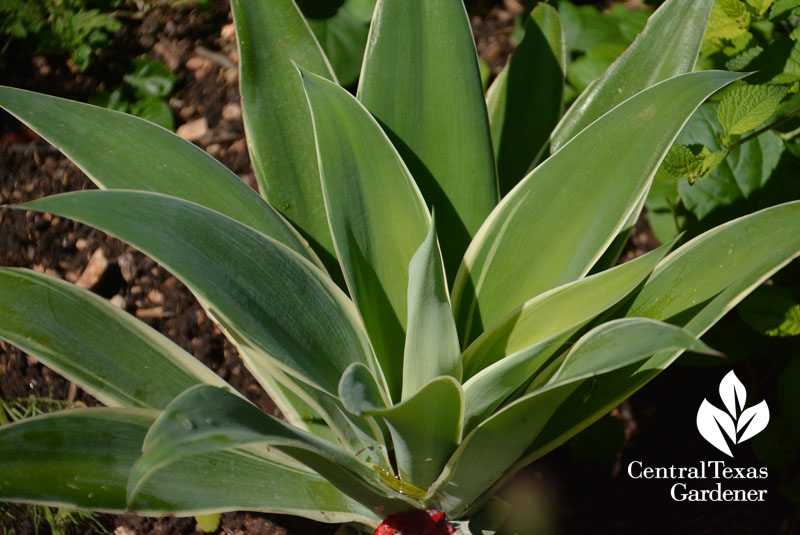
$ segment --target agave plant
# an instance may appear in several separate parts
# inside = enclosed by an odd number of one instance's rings
[[[379,0],[375,11],[356,98],[338,85],[329,64],[293,1],[232,0],[240,53],[242,104],[250,153],[263,198],[201,150],[158,126],[121,113],[11,88],[0,88],[0,104],[63,151],[102,189],[43,198],[17,207],[73,218],[117,236],[153,257],[187,285],[282,412],[286,421],[264,414],[168,339],[92,293],[42,274],[22,269],[0,269],[0,336],[27,351],[109,406],[57,412],[0,428],[0,499],[142,515],[200,515],[236,510],[271,511],[413,535],[470,531],[470,523],[507,479],[605,414],[686,351],[713,352],[697,338],[744,296],[800,252],[800,202],[780,205],[720,226],[668,253],[670,244],[616,267],[619,246],[641,209],[654,173],[683,125],[703,100],[741,76],[725,72],[692,72],[712,0],[668,0],[652,17],[641,37],[562,117],[564,44],[556,11],[542,3],[533,12],[520,48],[484,99],[473,40],[462,0]]]

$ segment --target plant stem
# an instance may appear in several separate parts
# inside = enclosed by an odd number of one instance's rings
[[[768,131],[791,119],[800,114],[800,109],[796,109],[782,118],[770,124],[739,140],[728,147],[728,152],[742,145]]]

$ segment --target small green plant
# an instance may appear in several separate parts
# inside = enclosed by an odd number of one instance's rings
[[[150,58],[143,57],[132,60],[132,72],[125,75],[122,84],[110,90],[100,90],[89,98],[90,104],[128,113],[143,118],[170,130],[174,130],[174,116],[166,100],[174,90],[177,78],[162,62]]]
[[[164,265],[190,288],[287,419],[283,421],[261,412],[175,344],[105,300],[62,281],[29,270],[0,268],[0,336],[37,357],[110,407],[55,412],[0,428],[0,499],[142,514],[204,515],[242,509],[293,514],[328,522],[347,522],[384,534],[480,533],[503,524],[490,499],[518,470],[565,442],[657,375],[685,350],[716,354],[697,338],[756,286],[800,253],[800,202],[782,204],[716,227],[669,253],[670,244],[614,268],[619,252],[617,245],[641,210],[657,169],[687,120],[707,98],[743,75],[718,71],[693,72],[712,0],[669,0],[652,16],[642,34],[563,114],[565,49],[558,13],[544,2],[532,10],[520,48],[484,99],[473,38],[462,0],[380,0],[375,7],[356,98],[342,87],[300,11],[293,1],[234,0],[231,4],[238,34],[242,106],[249,149],[263,199],[207,154],[164,129],[130,115],[11,88],[0,88],[0,104],[70,156],[102,190],[69,193],[26,203],[18,209],[45,211],[87,223],[129,242]]]
[[[67,54],[77,69],[83,71],[87,69],[95,53],[109,44],[111,36],[121,28],[121,23],[109,13],[112,8],[120,4],[121,0],[100,2],[100,6],[92,7],[90,0],[3,0],[0,4],[0,35],[4,40],[2,47],[3,54],[13,40],[29,41],[35,53],[46,54]]]

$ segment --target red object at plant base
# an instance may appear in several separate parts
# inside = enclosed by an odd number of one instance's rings
[[[445,513],[434,510],[415,510],[410,512],[388,516],[375,531],[373,535],[451,535],[455,533],[455,529],[447,521]]]

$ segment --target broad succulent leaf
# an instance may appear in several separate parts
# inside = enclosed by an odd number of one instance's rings
[[[539,3],[532,11],[527,21],[524,37],[512,55],[504,70],[498,75],[487,92],[487,105],[501,196],[507,194],[538,160],[538,156],[547,151],[548,140],[563,111],[564,95],[563,79],[566,71],[566,52],[564,38],[557,10],[546,3]]]
[[[291,513],[326,522],[342,522],[353,521],[375,526],[380,521],[373,512],[344,495],[326,480],[311,471],[283,461],[281,457],[264,449],[243,449],[185,457],[156,473],[142,487],[133,503],[126,504],[126,487],[131,468],[141,454],[141,446],[150,426],[160,413],[152,410],[108,408],[93,408],[63,411],[0,427],[0,496],[1,500],[120,513],[133,512],[144,515],[169,515],[186,516],[240,510]]]
[[[465,377],[469,378],[503,358],[551,337],[579,327],[622,300],[646,279],[656,265],[668,252],[670,244],[624,264],[586,278],[563,285],[541,294],[526,302],[492,329],[485,332],[465,350],[462,356],[465,368]]]
[[[432,224],[427,237],[412,258],[409,267],[408,302],[408,319],[403,362],[402,400],[407,400],[432,380],[441,376],[451,376],[460,382],[462,375],[462,363],[457,331],[452,312],[444,266],[436,232],[435,224]]]
[[[323,194],[335,247],[350,294],[359,310],[394,398],[400,397],[403,363],[403,349],[407,316],[408,264],[429,231],[430,217],[423,199],[402,160],[379,125],[362,105],[345,90],[333,83],[311,74],[302,74],[303,82],[312,113],[317,148],[319,155]]]
[[[800,254],[800,236],[795,230],[800,227],[800,200],[769,208],[724,224],[693,239],[662,261],[629,308],[626,314],[631,317],[648,317],[680,326],[697,335],[702,334],[762,282]],[[581,430],[640,388],[676,359],[681,351],[667,351],[656,354],[639,365],[633,365],[592,380],[590,384],[584,384],[558,412],[547,429],[531,446],[517,465],[522,466],[556,447]],[[683,277],[689,268],[694,276]]]
[[[257,0],[233,0],[230,5],[236,28],[239,56],[241,101],[246,137],[254,170],[263,196],[307,237],[333,273],[337,270],[334,250],[325,214],[310,115],[301,83],[294,64],[332,80],[336,79],[329,63],[312,32],[293,0],[279,0],[268,2]]]
[[[442,476],[432,487],[428,498],[458,517],[470,509],[486,488],[503,477],[539,435],[564,401],[582,384],[586,376],[602,376],[630,363],[643,360],[653,353],[669,348],[690,346],[703,349],[708,349],[692,335],[672,326],[644,320],[646,324],[626,319],[600,325],[582,337],[567,356],[565,362],[569,362],[571,355],[577,353],[575,364],[570,365],[563,379],[533,391],[502,408],[475,428],[464,440],[451,458]],[[613,354],[608,354],[608,343],[615,347]],[[658,330],[659,336],[652,336]]]
[[[720,71],[707,71],[677,76],[642,91],[596,121],[526,177],[493,211],[468,249],[454,285],[453,305],[463,347],[527,300],[550,289],[585,276],[619,232],[649,187],[655,171],[680,130],[694,111],[711,94],[742,76]],[[503,289],[514,288],[511,296]],[[627,144],[620,145],[619,139],[627,139]]]
[[[253,230],[213,211],[172,197],[151,193],[120,191],[84,191],[45,198],[22,205],[26,209],[47,211],[78,220],[106,231],[133,245],[161,263],[187,285],[215,321],[236,341],[249,346],[287,373],[336,396],[339,377],[351,362],[359,361],[377,370],[377,364],[351,302],[320,270],[284,246]]]
[[[101,188],[149,191],[182,198],[218,211],[279,241],[315,262],[319,261],[304,239],[270,206],[233,173],[204,151],[167,130],[132,115],[77,102],[7,87],[0,87],[0,105],[57,147],[74,162]],[[132,139],[136,140],[137,151],[128,150]]]
[[[239,352],[245,364],[254,376],[262,385],[288,422],[300,429],[337,444],[366,462],[389,469],[391,465],[382,432],[374,421],[368,417],[362,417],[349,413],[344,407],[341,400],[288,375],[264,359],[252,354],[250,348],[238,346]],[[359,363],[351,366],[364,366]]]
[[[358,97],[386,130],[405,161],[429,205],[435,208],[440,220],[439,229],[446,269],[451,280],[472,237],[495,205],[498,197],[496,172],[474,40],[462,0],[378,0],[366,49],[358,93]]]
[[[653,353],[655,347],[660,351],[671,349],[681,350],[710,355],[722,356],[687,331],[676,326],[644,318],[623,318],[607,322],[596,328],[576,343],[567,355],[562,365],[549,382],[554,385],[609,372],[640,361]]]
[[[461,385],[453,377],[439,377],[430,382],[412,396],[396,405],[387,408],[378,397],[374,380],[366,368],[360,365],[353,365],[343,377],[340,390],[346,405],[352,411],[383,419],[391,434],[400,478],[409,484],[398,488],[405,494],[421,499],[425,496],[425,490],[439,475],[445,463],[460,441],[464,411],[464,395]]]
[[[267,414],[238,396],[216,387],[200,385],[188,390],[174,400],[156,420],[150,428],[142,445],[142,455],[132,468],[127,486],[128,500],[133,502],[144,483],[161,469],[183,457],[214,452],[256,444],[268,445],[281,451],[310,467],[358,502],[386,514],[408,510],[414,502],[387,488],[381,483],[380,472],[363,463],[332,444],[297,429]]]
[[[709,16],[715,0],[667,0],[650,18],[644,30],[627,50],[575,101],[556,127],[551,140],[551,150],[555,152],[586,127],[620,103],[652,85],[677,75],[692,71],[697,60]]]
[[[175,397],[188,388],[197,384],[227,385],[222,379],[167,338],[104,299],[76,286],[40,273],[20,269],[0,268],[0,337],[21,348],[81,387],[108,406],[162,409]]]

